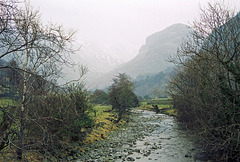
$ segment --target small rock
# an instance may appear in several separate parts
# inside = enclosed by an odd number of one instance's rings
[[[136,160],[132,157],[127,157],[127,161],[134,161]]]
[[[146,142],[143,144],[146,146],[151,144],[147,142]]]
[[[123,156],[119,154],[120,155],[116,155],[114,159],[121,159]]]
[[[136,159],[141,159],[141,157],[136,157]]]
[[[135,149],[134,151],[138,153],[140,153],[140,149]]]
[[[186,155],[184,156],[188,158],[193,156],[186,154]]]
[[[158,147],[154,145],[154,146],[151,147],[151,149],[158,149]]]

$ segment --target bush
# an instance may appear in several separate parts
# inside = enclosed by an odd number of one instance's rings
[[[240,87],[239,44],[240,13],[234,17],[232,13],[221,5],[217,3],[213,5],[209,4],[209,8],[202,13],[200,21],[194,23],[195,30],[191,35],[191,39],[183,44],[177,55],[180,63],[176,75],[171,80],[169,84],[169,91],[173,99],[173,105],[177,110],[178,120],[185,123],[187,127],[193,130],[196,134],[201,135],[204,139],[204,145],[208,151],[216,155],[217,160],[234,161],[239,161],[240,159],[240,104]]]
[[[125,74],[118,74],[120,75],[116,77],[118,78],[113,79],[114,83],[109,87],[109,94],[110,102],[112,106],[113,110],[115,110],[116,111],[118,115],[118,119],[117,122],[121,120],[125,115],[129,113],[130,109],[131,108],[139,106],[137,97],[134,93],[134,85],[132,81],[131,83],[130,77]]]
[[[82,128],[88,128],[94,126],[94,120],[90,117],[89,112],[91,111],[92,107],[89,102],[88,93],[81,84],[69,86],[67,92],[55,93],[50,93],[42,98],[40,97],[30,104],[29,112],[29,116],[31,116],[31,120],[27,120],[26,128],[28,132],[27,137],[35,140],[39,141],[39,144],[34,146],[35,149],[39,149],[43,154],[53,153],[57,155],[66,149],[65,141],[69,141],[70,143],[76,141],[82,141],[85,136],[85,132],[82,131]]]

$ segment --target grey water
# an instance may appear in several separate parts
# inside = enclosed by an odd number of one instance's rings
[[[180,125],[175,119],[176,118],[163,114],[156,114],[155,112],[139,110],[133,110],[132,120],[128,124],[127,128],[122,128],[108,135],[108,140],[102,140],[97,143],[90,146],[90,151],[80,159],[78,161],[100,162],[103,161],[112,161],[116,162],[129,161],[145,162],[149,161],[164,162],[179,162],[204,161],[208,161],[206,154],[202,148],[196,145],[196,139],[194,135],[189,134],[189,132],[183,129]]]
[[[134,152],[130,157],[140,162],[153,161],[185,162],[186,161],[207,161],[204,151],[194,143],[194,137],[180,127],[177,121],[173,117],[163,114],[157,114],[153,112],[148,111],[144,111],[140,116],[147,118],[152,118],[160,115],[160,120],[156,121],[151,121],[147,124],[149,124],[157,126],[153,132],[148,136],[143,139],[137,141],[133,147],[141,150],[139,152]]]

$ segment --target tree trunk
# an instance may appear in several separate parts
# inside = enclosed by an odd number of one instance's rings
[[[17,150],[17,157],[20,161],[22,158],[23,144],[24,128],[24,123],[25,113],[26,103],[26,99],[27,83],[25,77],[26,77],[26,73],[24,71],[24,79],[23,88],[22,101],[20,113],[20,131],[18,135],[19,137],[19,142]]]
[[[22,160],[22,156],[23,146],[23,142],[24,128],[24,111],[21,110],[21,116],[20,114],[21,118],[20,121],[20,125],[19,140],[19,145],[17,149],[17,158],[20,160]]]

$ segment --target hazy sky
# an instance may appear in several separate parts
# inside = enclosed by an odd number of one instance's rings
[[[77,30],[77,36],[81,39],[87,40],[95,42],[129,43],[140,45],[145,42],[146,37],[167,27],[175,23],[180,23],[189,24],[199,15],[199,5],[205,6],[209,0],[30,0],[31,5],[36,9],[39,9],[42,14],[42,19],[45,21],[51,21],[55,23],[61,24],[66,28],[71,28]],[[240,0],[228,0],[229,5],[239,11],[240,7]],[[219,1],[221,0],[214,0]]]

